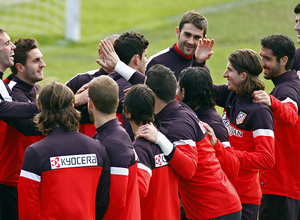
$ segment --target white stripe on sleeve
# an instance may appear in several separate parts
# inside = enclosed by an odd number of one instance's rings
[[[20,176],[24,177],[28,179],[35,180],[33,181],[41,182],[41,176],[40,176],[36,174],[28,171],[22,170],[21,171]]]
[[[128,168],[113,167],[111,167],[110,170],[111,174],[120,175],[128,176],[129,175],[129,171]]]
[[[140,169],[144,170],[148,172],[151,177],[152,175],[152,170],[148,167],[145,165],[141,163],[138,163],[137,167]]]
[[[176,146],[179,145],[187,145],[187,144],[193,147],[196,147],[196,145],[195,141],[191,140],[178,140],[180,141],[176,141],[172,143]]]
[[[226,141],[222,142],[222,145],[225,147],[223,148],[231,147],[230,142],[229,141]]]
[[[269,136],[274,138],[274,131],[273,131],[269,129],[258,129],[254,131],[253,132],[253,137],[255,138],[259,136]]]
[[[290,102],[296,106],[296,107],[298,111],[298,106],[296,102],[291,99],[291,98],[288,97],[284,100],[280,102],[285,103]]]

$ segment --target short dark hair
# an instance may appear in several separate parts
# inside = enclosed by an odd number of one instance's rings
[[[181,71],[179,78],[179,86],[182,91],[183,87],[185,91],[184,97],[181,101],[188,105],[191,109],[195,110],[196,107],[201,107],[201,106],[210,108],[215,105],[215,97],[213,83],[212,79],[209,73],[206,69],[199,67],[188,67]]]
[[[116,112],[117,107],[119,99],[119,87],[117,83],[110,77],[105,75],[103,75],[93,79],[90,83],[88,94],[89,92],[89,97],[92,101],[96,109],[101,112],[105,114],[111,114]]]
[[[285,35],[281,34],[276,34],[268,36],[267,36],[261,39],[261,46],[263,47],[271,50],[273,55],[277,57],[277,62],[280,62],[281,57],[287,56],[288,58],[287,65],[286,63],[285,69],[288,70],[292,67],[294,59],[296,48],[293,42],[290,38]]]
[[[5,30],[1,28],[0,29],[0,35],[2,33],[6,33],[6,30]]]
[[[300,4],[298,4],[294,9],[294,13],[297,14],[299,14],[300,12]]]
[[[228,57],[229,62],[230,62],[235,70],[237,70],[238,74],[244,72],[248,75],[247,76],[246,80],[245,80],[239,84],[237,89],[237,93],[242,94],[248,94],[254,91],[255,90],[264,90],[265,86],[264,82],[258,77],[261,73],[263,70],[263,65],[260,56],[254,51],[250,49],[239,49],[231,53]]]
[[[149,86],[158,98],[167,103],[168,103],[176,99],[176,95],[177,83],[174,73],[167,67],[164,67],[166,66],[159,64],[155,64],[157,65],[153,65],[146,73],[147,77],[145,83],[145,84]]]
[[[121,61],[128,65],[130,62],[133,56],[137,54],[141,57],[139,58],[142,59],[142,56],[144,52],[147,48],[149,44],[149,41],[145,38],[143,34],[140,34],[136,32],[130,31],[132,32],[126,32],[122,34],[119,38],[115,40],[114,44],[114,48]]]
[[[26,65],[26,63],[28,56],[28,52],[36,48],[38,48],[38,42],[33,38],[21,38],[19,39],[14,41],[16,48],[14,51],[14,64],[11,68],[12,73],[15,74],[18,72],[15,66],[18,62],[19,63],[23,65]]]
[[[154,121],[154,114],[155,96],[153,92],[149,87],[144,84],[137,84],[132,87],[126,94],[124,100],[124,109],[129,112],[131,116],[127,119],[133,122],[138,125],[143,125]]]
[[[197,27],[198,29],[203,30],[203,37],[206,35],[208,27],[208,23],[206,18],[198,12],[196,11],[187,11],[183,16],[179,24],[179,31],[181,31],[185,23],[190,23]]]
[[[76,110],[73,106],[75,100],[74,95],[71,89],[65,85],[61,83],[57,82],[49,83],[42,87],[37,100],[37,106],[40,111],[34,118],[34,122],[36,122],[38,128],[43,134],[47,134],[56,127],[63,126],[67,131],[74,130],[78,130],[79,125],[81,116],[79,111]]]

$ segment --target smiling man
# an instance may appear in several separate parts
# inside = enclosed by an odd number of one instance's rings
[[[299,118],[300,92],[300,81],[295,71],[291,70],[292,65],[295,53],[295,46],[292,40],[286,36],[277,34],[262,38],[261,43],[261,48],[260,53],[264,69],[264,78],[273,80],[274,87],[270,95],[263,91],[256,91],[254,94],[254,102],[261,102],[267,104],[270,108],[274,116],[275,146],[275,165],[272,169],[261,171],[260,176],[261,186],[263,195],[259,215],[259,220],[282,219],[296,220],[300,218],[300,187],[300,176],[297,174],[300,167],[299,157],[300,153],[299,142],[300,122]]]
[[[201,62],[195,62],[194,53],[197,47],[198,41],[206,36],[208,25],[207,20],[204,16],[199,13],[195,11],[189,11],[184,14],[181,20],[178,27],[176,27],[176,33],[178,40],[176,44],[169,48],[165,49],[150,57],[147,64],[147,70],[151,67],[156,64],[162,64],[167,67],[173,71],[175,75],[177,80],[178,80],[180,72],[187,67],[192,66],[190,65],[204,67],[208,70],[208,68],[205,64],[205,61]]]
[[[40,140],[43,137],[38,135],[30,136],[24,136],[28,131],[23,134],[11,125],[7,125],[3,144],[0,148],[0,184],[2,196],[0,202],[2,218],[18,219],[18,199],[17,187],[25,150],[28,146]],[[43,80],[43,71],[45,64],[43,60],[43,56],[38,47],[38,42],[32,38],[21,38],[13,42],[16,47],[13,55],[15,64],[11,68],[13,73],[9,85],[10,89],[15,101],[22,102],[35,102],[37,93],[40,87],[36,82]],[[24,126],[24,129],[29,129],[33,132],[36,131],[35,126]]]
[[[238,176],[231,181],[239,195],[243,207],[242,212],[242,220],[257,220],[257,217],[262,194],[258,176],[259,172],[272,168],[275,163],[274,150],[274,126],[273,117],[271,112],[267,105],[263,104],[254,104],[252,101],[252,94],[257,90],[263,90],[265,86],[259,76],[263,69],[262,63],[259,56],[255,51],[248,49],[241,49],[233,52],[229,55],[226,70],[222,76],[228,80],[228,85],[215,85],[215,92],[217,105],[223,107],[224,111],[222,117],[224,124],[228,131],[228,138],[230,143],[233,148],[236,155],[240,162],[240,168]]]

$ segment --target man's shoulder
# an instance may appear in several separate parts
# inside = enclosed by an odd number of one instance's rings
[[[82,86],[87,83],[91,81],[94,77],[96,72],[97,72],[100,70],[98,69],[94,70],[88,71],[85,73],[80,73],[73,77],[68,81],[66,83],[67,86],[72,89],[74,93]]]
[[[170,46],[169,48],[167,48],[151,56],[150,57],[148,60],[148,64],[153,63],[160,63],[158,62],[162,59],[165,59],[167,57],[171,50]]]

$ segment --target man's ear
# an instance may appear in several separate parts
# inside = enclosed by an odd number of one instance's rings
[[[283,56],[280,60],[280,65],[285,67],[288,61],[288,57],[287,56]]]
[[[25,69],[25,67],[20,63],[16,63],[15,66],[18,72],[23,72]]]
[[[181,93],[184,98],[185,95],[185,89],[183,88],[181,88]]]
[[[243,77],[242,78],[243,81],[246,80],[248,76],[246,72],[243,72],[239,74]]]
[[[179,38],[180,32],[178,25],[176,28],[176,34],[177,38]]]
[[[131,114],[130,113],[127,109],[128,108],[124,107],[124,113],[127,119],[130,119],[131,118]]]
[[[91,99],[89,97],[88,99],[88,109],[91,109],[91,111],[94,107],[94,105]]]

